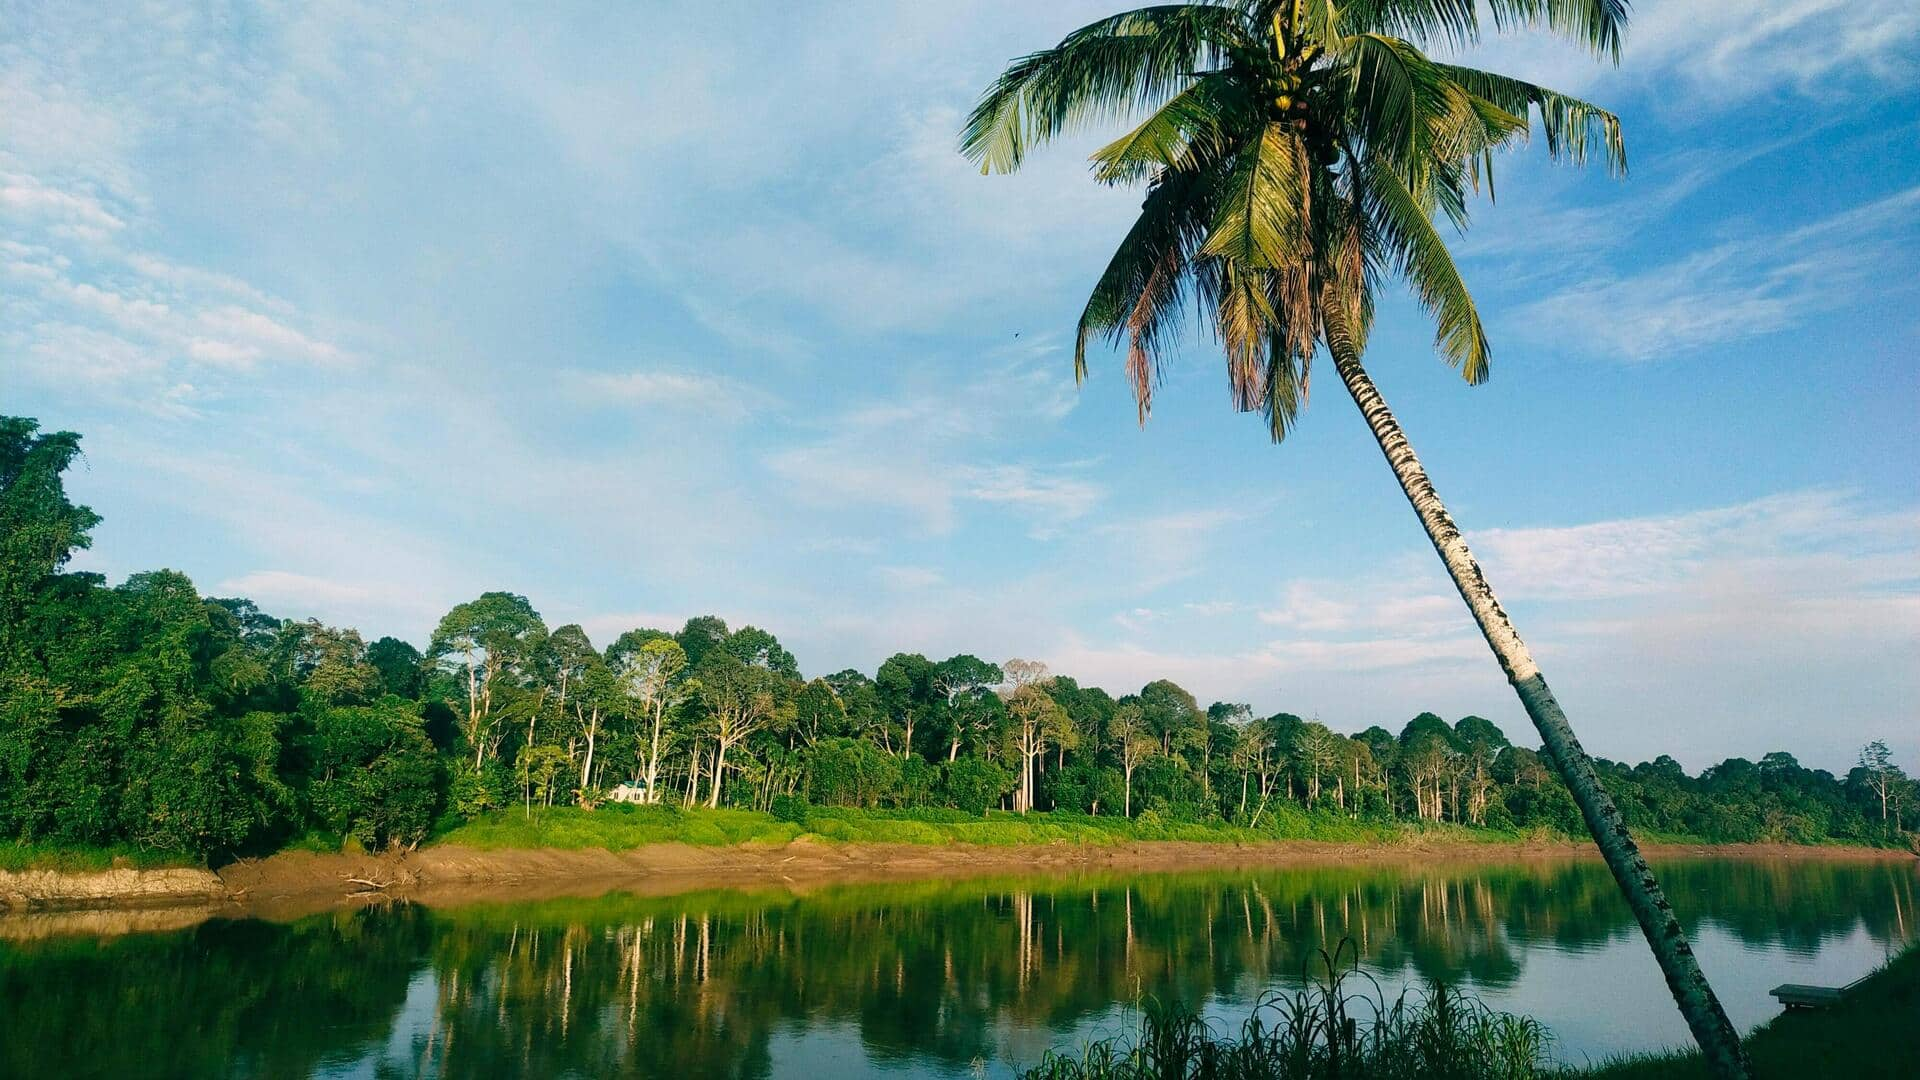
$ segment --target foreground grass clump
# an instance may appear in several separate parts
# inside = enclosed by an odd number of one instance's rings
[[[1744,1041],[1758,1080],[1835,1076],[1869,1080],[1920,1077],[1920,943],[1915,943],[1877,972],[1844,1001],[1827,1009],[1786,1011],[1753,1031]],[[1614,1060],[1572,1075],[1603,1080],[1710,1080],[1711,1074],[1699,1053],[1676,1052]]]
[[[1136,1039],[1094,1042],[1077,1057],[1052,1054],[1022,1076],[1028,1080],[1314,1080],[1348,1077],[1437,1080],[1523,1080],[1554,1075],[1546,1051],[1550,1036],[1537,1020],[1494,1011],[1443,986],[1388,1002],[1375,986],[1372,995],[1348,993],[1347,985],[1355,972],[1322,952],[1326,975],[1303,990],[1263,997],[1235,1037],[1222,1037],[1202,1018],[1181,1007],[1148,1003]],[[1343,942],[1338,952],[1344,956],[1352,942]]]

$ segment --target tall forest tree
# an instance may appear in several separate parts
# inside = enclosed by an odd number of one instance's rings
[[[1141,706],[1135,702],[1117,706],[1108,730],[1109,738],[1120,762],[1123,775],[1123,815],[1130,817],[1134,773],[1142,762],[1158,753],[1161,744],[1150,729]]]
[[[748,664],[724,649],[710,650],[694,671],[699,701],[707,719],[707,734],[714,745],[707,806],[720,807],[727,766],[727,753],[779,719],[783,684],[779,676],[766,668]]]
[[[1066,738],[1071,730],[1071,722],[1065,711],[1046,691],[1050,678],[1043,663],[1013,658],[1002,666],[1009,680],[1004,696],[1009,723],[1008,744],[1018,765],[1018,782],[1014,809],[1024,815],[1035,808],[1035,768],[1051,740]]]
[[[700,689],[698,682],[686,677],[688,665],[686,654],[678,641],[661,633],[614,652],[613,668],[620,687],[635,712],[643,718],[644,728],[635,739],[636,765],[645,786],[645,799],[652,804],[660,801],[661,764],[668,712],[677,708]],[[620,638],[623,647],[629,644],[632,634]]]
[[[478,771],[497,752],[502,735],[499,706],[531,679],[547,634],[546,625],[524,596],[494,590],[454,608],[437,624],[426,655],[460,680],[465,693],[461,732],[474,759],[473,768]]]

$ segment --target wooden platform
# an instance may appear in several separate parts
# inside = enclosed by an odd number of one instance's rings
[[[1869,980],[1864,977],[1839,988],[1800,984],[1782,984],[1769,992],[1788,1009],[1802,1008],[1807,1009],[1825,1008],[1839,1003]]]

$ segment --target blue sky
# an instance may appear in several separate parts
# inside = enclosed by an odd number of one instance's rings
[[[893,650],[1034,657],[1119,693],[1171,676],[1200,696],[1316,714],[1342,730],[1478,711],[1519,736],[1527,726],[1345,396],[1327,372],[1297,434],[1275,449],[1257,419],[1230,414],[1222,369],[1203,341],[1187,349],[1141,431],[1113,355],[1076,391],[1066,352],[1081,300],[1139,199],[1087,179],[1084,141],[1059,145],[1014,177],[981,177],[952,149],[961,116],[1001,64],[1107,11],[1104,3],[561,6],[338,3],[202,6],[0,3],[0,408],[86,435],[72,488],[106,517],[81,565],[113,575],[170,565],[210,592],[422,642],[441,612],[487,588],[525,592],[553,625],[580,620],[597,638],[708,612],[774,629],[810,673],[873,665]],[[1495,338],[1494,380],[1470,390],[1433,356],[1427,327],[1397,292],[1384,303],[1370,364],[1593,751],[1618,758],[1670,752],[1691,766],[1777,748],[1838,768],[1871,736],[1920,757],[1920,314],[1920,12],[1902,0],[1638,4],[1621,69],[1531,37],[1490,41],[1475,59],[1604,101],[1624,117],[1633,174],[1624,182],[1548,164],[1539,144],[1501,161],[1498,192],[1457,248]]]

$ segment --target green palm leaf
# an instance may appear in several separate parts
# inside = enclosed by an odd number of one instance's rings
[[[1249,268],[1276,268],[1308,256],[1312,244],[1305,228],[1308,184],[1306,154],[1297,131],[1271,122],[1258,130],[1242,147],[1226,184],[1211,232],[1202,248],[1202,254],[1219,257]]]
[[[1433,224],[1428,211],[1392,170],[1378,169],[1367,174],[1362,200],[1364,210],[1379,232],[1379,243],[1436,323],[1436,346],[1445,358],[1459,369],[1469,383],[1478,384],[1489,375],[1490,350],[1476,306],[1443,241]]]
[[[1482,40],[1481,11],[1491,15],[1497,31],[1547,28],[1607,59],[1618,62],[1628,11],[1628,0],[1479,0],[1362,0],[1341,5],[1341,21],[1351,31],[1374,31],[1426,41],[1441,41],[1458,48]]]
[[[1095,178],[1104,183],[1133,183],[1150,177],[1156,169],[1191,169],[1197,154],[1219,155],[1252,113],[1252,103],[1242,83],[1226,72],[1212,72],[1202,76],[1125,135],[1095,152],[1090,159],[1096,163]]]
[[[1447,77],[1471,94],[1514,116],[1526,118],[1530,108],[1538,111],[1550,156],[1584,166],[1594,145],[1600,148],[1611,175],[1625,175],[1627,164],[1623,136],[1618,116],[1589,102],[1510,77],[1469,67],[1439,65]]]
[[[964,128],[961,146],[964,156],[981,164],[983,172],[1016,170],[1027,151],[1081,124],[1115,119],[1156,106],[1183,88],[1196,72],[1210,68],[1245,40],[1241,16],[1232,8],[1203,4],[1183,4],[1138,9],[1095,22],[1068,35],[1058,46],[1015,60],[976,105]]]

